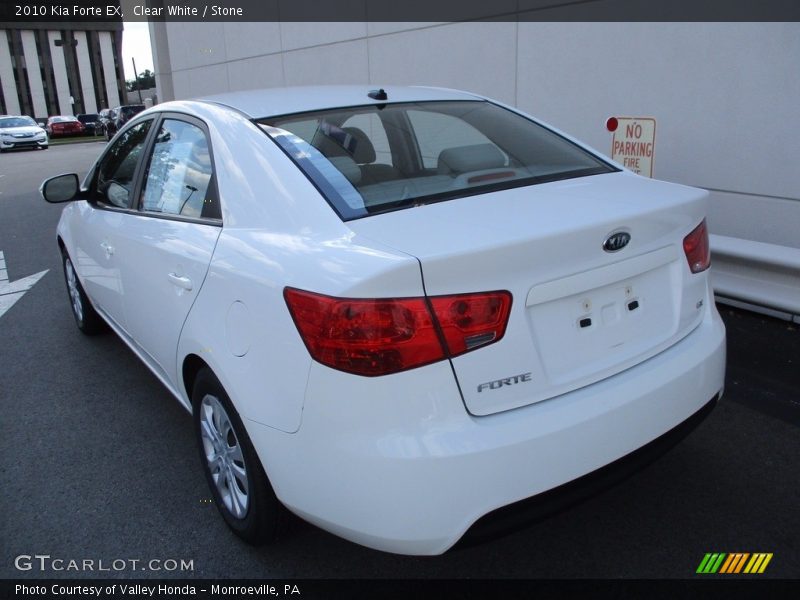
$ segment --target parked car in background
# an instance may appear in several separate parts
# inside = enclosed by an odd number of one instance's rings
[[[7,150],[27,148],[32,149],[36,148],[47,149],[49,145],[47,132],[37,124],[31,117],[25,116],[14,116],[4,115],[0,117],[0,152]]]
[[[89,135],[94,136],[99,135],[98,131],[99,121],[99,114],[79,114],[75,117],[85,126],[85,135]]]
[[[106,127],[108,121],[112,118],[113,114],[113,110],[109,108],[103,108],[98,113],[98,119],[96,127],[97,131],[97,135],[105,135]]]
[[[111,110],[107,118],[104,122],[104,133],[107,140],[110,140],[118,130],[134,116],[145,109],[144,105],[138,104],[136,105],[129,105],[119,106]]]
[[[665,451],[707,416],[724,390],[725,332],[709,283],[710,257],[706,224],[708,191],[641,177],[524,113],[471,93],[429,88],[340,86],[236,92],[203,100],[161,103],[124,125],[80,185],[77,174],[60,175],[41,184],[45,201],[66,203],[56,233],[73,317],[82,333],[96,333],[108,324],[192,415],[199,454],[216,506],[232,531],[253,544],[274,538],[284,506],[326,530],[373,548],[408,554],[440,554],[449,548],[479,520],[525,499],[553,507],[557,497],[570,502]]]
[[[83,135],[85,131],[84,125],[74,116],[63,116],[53,116],[49,117],[45,128],[48,134],[52,137],[61,137],[79,135]]]

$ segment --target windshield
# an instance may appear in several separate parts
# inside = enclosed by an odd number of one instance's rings
[[[555,133],[518,114],[486,101],[448,101],[393,104],[337,109],[262,119],[257,122],[308,176],[342,218],[346,220],[427,203],[562,179],[612,172],[614,168]]]
[[[22,116],[20,117],[14,117],[0,118],[0,128],[10,128],[17,127],[34,126],[38,125],[30,117]]]

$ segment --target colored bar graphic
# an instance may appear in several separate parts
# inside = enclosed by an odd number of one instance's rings
[[[749,553],[730,553],[719,572],[725,574],[739,573],[744,565],[745,562],[750,555]]]
[[[707,553],[702,561],[696,572],[698,573],[709,574],[717,573],[719,568],[726,556],[726,553]]]
[[[720,569],[720,573],[726,573],[730,572],[731,565],[738,561],[738,554],[729,554],[727,558]]]
[[[716,561],[711,568],[711,573],[716,573],[721,565],[721,564],[726,556],[726,554],[724,553],[720,553]]]
[[[773,553],[706,553],[695,573],[702,574],[738,574],[742,573],[751,574],[757,574],[764,573],[767,566],[773,557]]]
[[[766,567],[773,557],[773,553],[757,553],[752,555],[752,558],[743,572],[748,573],[763,573]]]
[[[747,559],[750,555],[749,553],[743,553],[735,568],[732,572],[736,573],[740,573]]]
[[[696,573],[706,573],[707,571],[705,570],[707,565],[710,560],[711,555],[710,553],[706,553],[703,559],[698,567],[696,571]]]

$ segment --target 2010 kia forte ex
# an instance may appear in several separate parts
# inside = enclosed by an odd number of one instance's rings
[[[250,91],[158,105],[136,116],[118,132],[81,184],[74,173],[44,181],[41,194],[50,202],[66,202],[57,232],[71,308],[80,331],[90,335],[110,326],[193,415],[200,457],[219,512],[234,532],[253,544],[274,538],[284,507],[324,529],[369,547],[407,554],[441,554],[465,535],[493,528],[498,515],[516,527],[536,505],[582,496],[679,439],[708,413],[723,391],[726,335],[710,290],[705,191],[635,176],[575,140],[516,110],[472,93],[426,88],[349,86]]]

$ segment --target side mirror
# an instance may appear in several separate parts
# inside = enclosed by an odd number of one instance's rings
[[[52,203],[60,203],[67,202],[78,199],[83,199],[80,196],[79,180],[77,174],[72,173],[61,175],[45,180],[40,187],[40,192],[45,201]]]

